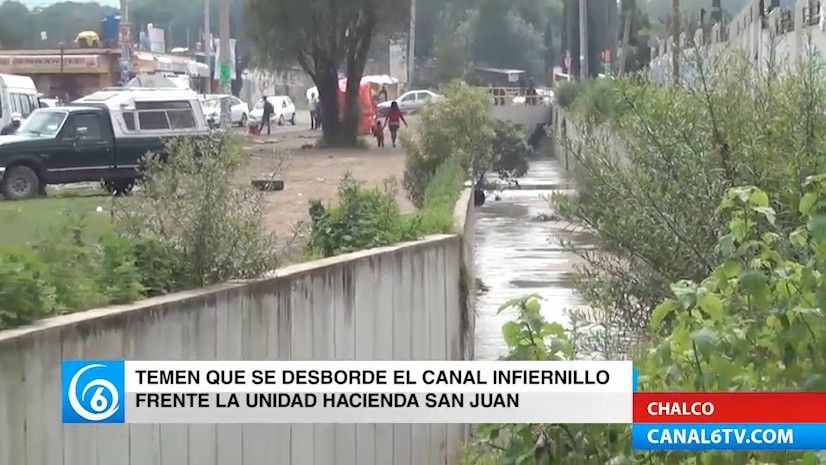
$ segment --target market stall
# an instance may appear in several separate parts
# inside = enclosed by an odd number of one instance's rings
[[[359,121],[359,132],[362,134],[370,134],[372,126],[377,114],[375,101],[373,91],[374,84],[368,79],[363,78],[359,87],[359,103],[361,114]],[[338,98],[340,111],[344,109],[344,102],[347,83],[347,79],[343,78],[339,80]],[[318,98],[318,91],[316,86],[307,90],[306,95],[308,102],[313,94]]]

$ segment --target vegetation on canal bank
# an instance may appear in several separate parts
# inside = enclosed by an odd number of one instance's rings
[[[572,312],[572,327],[567,330],[542,320],[539,300],[530,297],[506,304],[518,310],[518,318],[502,328],[512,359],[571,359],[581,354],[616,359],[624,356],[635,360],[641,390],[709,390],[817,391],[826,389],[826,318],[823,313],[826,291],[826,176],[826,86],[823,69],[813,59],[786,76],[773,69],[756,75],[752,64],[734,53],[710,73],[699,76],[703,85],[686,91],[629,80],[615,81],[614,94],[625,106],[620,117],[606,115],[625,147],[630,163],[618,163],[614,153],[600,140],[588,140],[576,154],[578,196],[555,197],[551,203],[564,220],[585,226],[593,232],[598,250],[572,248],[586,261],[576,286],[593,312]],[[603,464],[736,464],[759,463],[813,465],[821,462],[814,452],[631,452],[629,427],[620,425],[534,425],[481,425],[472,455],[504,464],[598,463]]]
[[[276,266],[275,241],[263,224],[261,194],[251,188],[239,188],[230,182],[243,157],[241,149],[232,137],[217,134],[200,143],[176,141],[169,148],[171,156],[165,165],[149,159],[142,187],[125,202],[112,200],[103,203],[111,210],[110,214],[98,214],[92,219],[85,215],[70,212],[59,227],[43,230],[29,242],[0,247],[0,329],[21,325],[46,317],[112,304],[126,303],[145,297],[204,286],[236,278],[256,277]],[[94,208],[84,201],[83,208]],[[108,221],[97,221],[105,215]]]
[[[418,131],[413,137],[403,137],[402,143],[406,153],[406,167],[402,184],[409,198],[419,210],[410,216],[402,214],[396,201],[396,181],[388,181],[383,188],[366,188],[347,176],[340,182],[338,206],[328,208],[318,202],[311,204],[312,231],[309,244],[312,255],[324,257],[417,239],[430,234],[455,232],[454,209],[466,181],[470,179],[480,186],[488,173],[497,173],[502,180],[520,176],[527,171],[527,158],[530,151],[524,135],[508,125],[498,124],[490,115],[488,95],[485,91],[459,83],[454,83],[446,88],[445,98],[421,110]]]

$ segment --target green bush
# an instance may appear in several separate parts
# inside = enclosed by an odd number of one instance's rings
[[[826,283],[820,275],[826,267],[826,175],[809,178],[801,190],[803,194],[797,208],[801,216],[790,233],[776,222],[777,214],[767,193],[753,186],[728,189],[718,210],[728,221],[728,231],[721,236],[716,249],[721,256],[707,276],[698,281],[680,280],[671,284],[671,296],[654,309],[647,337],[632,350],[640,391],[826,391],[826,317],[821,310]],[[478,428],[479,438],[471,455],[497,456],[501,463],[609,463],[704,464],[708,463],[805,465],[821,463],[814,452],[630,452],[630,427],[626,425],[546,425],[483,425]],[[518,318],[503,325],[503,336],[510,350],[506,360],[546,360],[575,359],[582,352],[602,356],[580,342],[592,336],[577,331],[581,326],[575,321],[570,332],[543,319],[539,297],[530,296],[506,303],[501,310],[516,308]],[[548,440],[535,441],[538,436]]]
[[[600,124],[621,117],[621,99],[618,88],[618,83],[614,79],[602,78],[587,81],[583,84],[580,92],[573,103],[571,108],[579,117],[592,124]]]
[[[0,329],[27,323],[45,317],[112,304],[128,303],[144,297],[198,287],[237,278],[257,277],[275,268],[275,242],[262,223],[260,193],[234,185],[233,180],[243,156],[236,142],[229,136],[215,135],[204,141],[179,140],[169,144],[169,161],[147,160],[147,169],[141,189],[126,203],[125,209],[115,211],[113,230],[102,235],[89,234],[83,217],[71,216],[68,222],[21,249],[0,249]]]
[[[770,195],[780,230],[787,233],[800,221],[797,206],[802,194],[799,185],[801,178],[826,171],[826,84],[821,66],[813,61],[785,77],[773,71],[757,74],[752,63],[733,57],[706,79],[706,87],[690,92],[643,82],[619,81],[617,91],[630,108],[613,126],[628,162],[618,161],[615,150],[598,139],[586,140],[582,150],[572,151],[577,167],[574,174],[578,196],[554,196],[553,205],[563,219],[591,230],[596,247],[572,247],[585,261],[576,287],[598,318],[625,334],[638,334],[647,327],[652,309],[671,293],[670,284],[683,278],[698,281],[711,272],[719,256],[715,246],[720,234],[727,229],[727,221],[715,212],[720,198],[734,185],[755,185]]]
[[[552,360],[585,358],[633,358],[641,391],[823,391],[826,387],[826,319],[822,310],[826,293],[826,174],[826,144],[826,81],[818,64],[812,61],[784,77],[775,70],[756,74],[752,62],[731,58],[703,80],[704,86],[688,91],[629,81],[619,82],[617,90],[628,111],[612,121],[629,159],[621,164],[609,146],[591,139],[578,154],[576,177],[579,196],[555,198],[553,202],[564,219],[586,227],[594,234],[597,250],[573,247],[586,261],[577,288],[592,311],[588,315],[573,310],[570,331],[544,321],[538,298],[532,296],[505,304],[518,310],[517,318],[503,327],[503,336],[510,349],[508,359]],[[822,462],[814,452],[631,452],[629,427],[625,425],[481,425],[475,453],[498,457],[501,463],[545,464],[549,463],[756,464],[813,465]]]
[[[0,249],[0,329],[22,325],[54,314],[56,307],[56,290],[47,264],[30,248],[21,247]]]
[[[446,90],[444,99],[423,109],[420,115],[420,123],[416,136],[406,137],[402,141],[406,156],[403,184],[409,198],[417,208],[422,208],[426,189],[437,170],[444,161],[455,157],[459,164],[473,179],[477,179],[489,169],[491,162],[495,123],[490,113],[489,96],[485,90],[471,87],[458,83],[452,83]]]
[[[571,107],[577,98],[582,89],[582,86],[579,81],[568,81],[559,85],[554,92],[556,103],[560,106],[566,109]]]
[[[0,249],[0,329],[28,323],[41,318],[112,304],[132,302],[144,296],[144,290],[135,261],[132,245],[126,240],[112,233],[105,234],[93,242],[86,242],[84,238],[90,236],[83,227],[84,217],[71,217],[67,223],[56,228],[36,240],[31,246]]]
[[[115,216],[117,230],[138,248],[137,265],[153,293],[201,287],[229,280],[258,277],[277,267],[275,238],[268,230],[263,220],[263,193],[248,185],[239,186],[234,181],[245,156],[236,138],[229,134],[215,133],[205,140],[180,139],[172,141],[166,149],[170,155],[167,161],[147,160],[145,177],[140,190],[135,192],[129,208],[117,211]],[[164,258],[146,254],[155,250],[164,252]]]
[[[326,207],[319,201],[312,201],[310,208],[312,226],[309,242],[309,250],[313,256],[328,257],[365,249],[388,245],[418,238],[418,218],[409,218],[402,215],[396,199],[396,190],[393,182],[389,181],[382,187],[369,188],[354,180],[349,172],[340,181],[338,192],[338,205],[334,207]]]

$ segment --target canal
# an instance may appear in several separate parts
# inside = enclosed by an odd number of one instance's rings
[[[547,320],[568,324],[567,310],[583,305],[571,288],[571,277],[578,258],[562,245],[571,242],[587,245],[586,238],[582,233],[573,231],[569,224],[557,220],[547,198],[554,193],[572,192],[573,187],[566,171],[555,160],[532,161],[528,175],[519,179],[519,186],[502,191],[498,201],[489,193],[486,203],[477,210],[475,234],[475,262],[476,276],[487,289],[478,294],[476,306],[476,359],[481,360],[493,360],[507,353],[501,331],[502,325],[515,317],[514,309],[497,314],[499,307],[509,300],[531,294],[538,294],[542,299],[542,311]]]

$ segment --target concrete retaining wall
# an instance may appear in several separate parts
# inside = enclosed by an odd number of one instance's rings
[[[131,305],[100,309],[46,320],[32,326],[0,333],[0,465],[388,465],[455,464],[468,429],[465,425],[331,425],[61,425],[61,359],[224,360],[462,360],[472,355],[473,320],[472,297],[464,291],[462,269],[472,269],[472,236],[465,242],[459,234],[436,236],[417,242],[375,249],[284,268],[268,279],[233,283],[148,300]],[[467,191],[456,211],[465,231],[473,229],[472,196]]]
[[[629,157],[620,137],[608,126],[589,126],[581,122],[562,107],[555,106],[553,112],[553,139],[554,153],[566,170],[575,170],[580,152],[587,147],[597,148],[605,153],[609,153],[625,164],[629,161]]]

